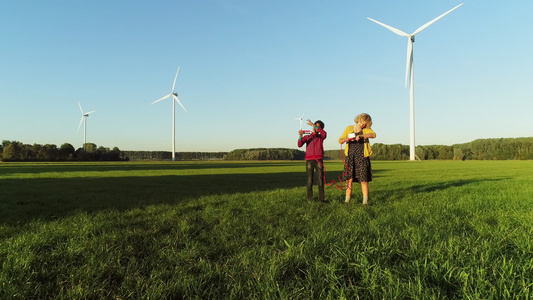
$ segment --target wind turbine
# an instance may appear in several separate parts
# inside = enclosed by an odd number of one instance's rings
[[[154,104],[167,98],[172,97],[173,101],[171,102],[173,103],[172,110],[172,160],[175,161],[175,103],[178,102],[182,108],[186,111],[185,107],[182,105],[178,98],[178,95],[174,90],[177,78],[179,71],[179,67],[178,67],[172,87],[170,94],[167,95],[153,102],[152,104]]]
[[[414,74],[413,51],[413,44],[415,40],[415,35],[417,34],[441,18],[448,14],[462,5],[463,5],[463,2],[443,14],[421,26],[411,34],[408,34],[400,30],[375,20],[371,18],[368,19],[390,30],[398,35],[402,36],[407,37],[408,41],[407,48],[407,57],[406,68],[405,87],[409,84],[410,100],[410,160],[415,160],[415,133],[414,110]]]
[[[302,114],[299,118],[295,118],[295,120],[299,120],[300,130],[302,130],[302,124],[303,116]]]
[[[87,118],[89,115],[90,114],[96,112],[94,111],[84,113],[80,103],[78,100],[79,107],[81,112],[81,119],[77,131],[79,132],[80,127],[83,122],[84,124],[84,142],[83,146],[85,147],[86,141],[86,134],[87,122]]]
[[[303,113],[299,118],[295,118],[295,120],[299,120],[300,126],[300,132],[302,129],[302,125],[303,117]],[[311,134],[311,131],[309,130],[303,130],[302,133],[303,135],[307,135]]]

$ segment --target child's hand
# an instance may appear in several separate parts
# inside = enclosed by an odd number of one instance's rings
[[[300,137],[302,137],[303,133],[302,129],[301,131],[300,129],[299,132],[298,132]]]
[[[308,125],[313,126],[314,126],[314,123],[309,119],[308,118],[307,123]]]

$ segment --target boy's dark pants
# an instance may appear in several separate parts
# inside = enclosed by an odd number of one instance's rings
[[[307,198],[309,201],[313,201],[313,192],[314,172],[316,168],[319,196],[319,201],[324,202],[325,197],[324,192],[324,173],[323,160],[322,159],[318,160],[306,160],[307,185]]]

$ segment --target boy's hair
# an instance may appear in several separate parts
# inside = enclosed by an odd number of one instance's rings
[[[366,124],[366,128],[371,128],[372,124],[372,119],[370,115],[365,113],[364,113],[357,115],[355,119],[354,118],[355,123],[356,123],[360,121],[366,121],[367,125]]]
[[[320,120],[318,120],[315,122],[315,125],[318,124],[322,130],[323,129],[325,128],[325,124]]]

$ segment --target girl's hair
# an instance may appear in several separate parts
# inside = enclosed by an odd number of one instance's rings
[[[325,124],[320,120],[318,120],[314,123],[317,124],[319,124],[320,128],[323,129],[325,128]]]
[[[366,121],[366,128],[371,128],[372,124],[372,119],[370,115],[365,113],[364,113],[357,115],[355,119],[354,118],[355,123],[359,122],[360,121]]]

